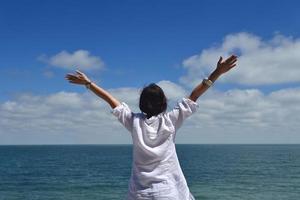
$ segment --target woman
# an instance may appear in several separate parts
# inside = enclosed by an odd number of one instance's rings
[[[190,200],[195,199],[190,192],[187,183],[180,166],[176,152],[175,145],[175,137],[177,131],[185,119],[195,112],[197,108],[197,100],[217,79],[220,76],[236,66],[237,56],[233,55],[224,61],[220,58],[215,69],[208,78],[203,80],[192,92],[188,97],[184,97],[171,111],[166,112],[167,104],[167,100],[162,89],[157,85],[152,83],[143,89],[140,96],[139,105],[141,113],[133,113],[126,103],[119,101],[109,93],[94,83],[83,73],[77,70],[77,74],[67,74],[66,77],[71,83],[84,85],[108,103],[112,107],[112,112],[131,134],[133,143],[133,158],[130,182],[129,181],[127,199],[130,200],[162,200],[166,199],[179,200]]]

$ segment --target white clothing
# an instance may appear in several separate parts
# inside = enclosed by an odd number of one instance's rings
[[[183,98],[171,111],[162,113],[147,119],[145,114],[141,113],[133,113],[130,109],[127,104],[123,102],[112,110],[112,112],[118,119],[131,133],[133,144],[133,158],[131,176],[128,187],[127,200],[189,200],[193,200],[194,198],[190,192],[185,178],[179,163],[175,147],[175,140],[176,132],[186,118],[195,112],[198,105],[197,103],[187,98]]]

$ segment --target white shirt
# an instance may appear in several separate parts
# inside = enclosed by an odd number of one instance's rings
[[[198,105],[197,103],[187,98],[183,98],[171,111],[162,113],[147,119],[143,113],[133,113],[130,109],[127,104],[123,102],[112,110],[112,112],[125,127],[130,131],[133,142],[133,158],[131,176],[128,187],[127,200],[161,200],[165,199],[180,200],[190,200],[194,199],[193,195],[190,192],[178,160],[175,147],[175,140],[176,132],[180,127],[185,119],[195,112]]]

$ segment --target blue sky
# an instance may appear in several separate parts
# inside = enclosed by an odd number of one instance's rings
[[[99,70],[86,70],[87,74],[104,88],[115,89],[124,87],[139,88],[148,83],[167,80],[189,91],[194,86],[181,80],[185,75],[187,80],[195,80],[188,75],[190,67],[184,67],[183,62],[194,55],[200,55],[205,50],[214,48],[218,50],[225,40],[226,36],[239,33],[247,33],[246,40],[256,37],[267,43],[278,35],[286,38],[292,38],[290,42],[297,43],[300,36],[299,15],[300,1],[238,1],[230,0],[218,1],[214,0],[198,1],[133,1],[129,0],[93,1],[34,1],[30,0],[22,1],[2,1],[0,9],[0,53],[1,57],[0,68],[1,77],[0,82],[0,103],[12,101],[18,102],[18,94],[30,94],[34,96],[45,96],[55,94],[62,91],[73,92],[81,94],[85,92],[84,88],[72,85],[64,80],[64,75],[74,69],[67,70],[50,63],[50,58],[64,51],[71,54],[79,50],[88,51],[90,56],[94,56],[100,59],[104,64]],[[226,80],[216,84],[214,90],[224,92],[234,89],[256,89],[264,95],[284,89],[299,88],[299,80],[292,77],[290,82],[285,80],[265,83],[259,79],[260,85],[252,82],[245,84],[241,81],[231,82]],[[13,143],[14,139],[7,139],[8,143]],[[38,143],[40,141],[33,140],[27,142]],[[41,60],[42,55],[46,57],[46,61]],[[268,76],[268,71],[264,71],[264,76]],[[282,72],[282,76],[289,77]]]
[[[275,32],[298,37],[300,32],[298,9],[300,4],[295,1],[274,1],[270,2],[254,1],[234,1],[87,1],[7,1],[2,3],[0,15],[1,32],[0,43],[2,80],[1,85],[6,85],[1,91],[1,100],[8,99],[11,92],[29,91],[41,93],[58,91],[63,88],[74,90],[73,86],[67,84],[62,78],[66,71],[58,69],[52,69],[57,75],[52,80],[42,76],[42,72],[47,66],[36,59],[42,54],[54,55],[62,50],[73,52],[78,49],[87,49],[94,55],[100,55],[106,65],[106,69],[96,74],[95,78],[99,79],[105,88],[111,88],[125,86],[133,86],[138,87],[149,82],[154,82],[164,79],[175,81],[185,72],[180,66],[183,59],[200,51],[215,43],[220,43],[226,34],[243,31],[250,32],[265,38],[270,38]]]

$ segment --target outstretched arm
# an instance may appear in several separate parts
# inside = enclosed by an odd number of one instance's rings
[[[218,62],[215,70],[214,70],[208,78],[212,83],[216,81],[221,75],[227,72],[232,68],[236,66],[237,56],[233,55],[232,55],[223,62],[222,60],[223,60],[221,56]],[[190,95],[189,98],[190,99],[195,102],[196,102],[199,97],[209,88],[209,85],[204,82],[202,82],[198,85],[197,85]]]
[[[105,100],[111,107],[112,108],[114,108],[121,104],[120,103],[120,102],[108,92],[102,88],[98,86],[87,77],[84,73],[79,71],[80,70],[76,70],[76,73],[78,74],[68,74],[64,77],[71,83],[82,85],[89,86],[90,90],[92,91],[98,96]]]

